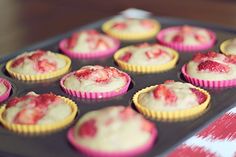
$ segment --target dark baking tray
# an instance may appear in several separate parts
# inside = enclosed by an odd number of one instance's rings
[[[75,101],[78,105],[80,111],[75,120],[69,127],[57,132],[51,134],[38,136],[28,136],[15,134],[0,126],[0,156],[14,156],[19,157],[23,156],[28,157],[50,157],[54,156],[59,157],[72,157],[85,156],[77,151],[67,142],[66,135],[68,128],[72,126],[80,117],[89,111],[113,105],[124,105],[126,106],[132,104],[131,100],[134,93],[143,88],[152,85],[162,83],[166,80],[169,79],[184,81],[184,80],[180,73],[181,66],[189,60],[194,53],[180,53],[180,58],[176,68],[162,73],[150,74],[139,74],[128,72],[132,78],[132,83],[127,93],[121,96],[103,100],[83,100],[69,96],[63,92],[59,85],[59,79],[47,81],[39,83],[22,82],[12,78],[8,75],[5,69],[5,64],[7,60],[27,50],[44,49],[59,52],[58,47],[58,42],[62,39],[69,36],[72,32],[85,29],[92,28],[100,29],[101,24],[109,18],[107,18],[88,25],[87,25],[45,41],[19,51],[0,59],[0,76],[9,80],[13,86],[11,97],[23,95],[30,91],[34,91],[40,93],[51,92],[68,97]],[[212,97],[211,104],[203,115],[197,118],[180,122],[165,122],[152,120],[158,128],[159,134],[154,146],[150,151],[142,155],[143,157],[156,156],[163,156],[184,140],[200,129],[205,126],[211,121],[217,117],[223,112],[234,105],[236,101],[236,97],[234,96],[236,92],[236,88],[229,88],[225,89],[207,89],[210,93]],[[203,23],[195,21],[171,18],[163,17],[152,17],[159,20],[163,28],[170,26],[187,24],[209,28],[216,32],[217,36],[217,42],[211,50],[219,51],[219,44],[223,41],[236,35],[236,30],[227,29],[220,26]],[[89,60],[84,60],[72,59],[72,70],[75,70],[85,65],[92,65],[97,64],[109,66],[113,66],[119,68],[114,62],[111,55],[111,57],[105,59]],[[122,42],[122,47],[134,43]],[[156,40],[154,39],[147,41],[148,42],[152,43]]]

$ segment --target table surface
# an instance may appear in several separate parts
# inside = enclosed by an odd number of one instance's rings
[[[29,1],[25,0],[1,0],[0,3],[0,57],[7,55],[32,44],[71,30],[100,19],[106,17],[114,15],[121,11],[131,7],[142,9],[152,12],[155,16],[166,16],[190,19],[220,25],[231,28],[236,28],[236,0],[184,0],[180,1],[174,0],[147,0],[149,1],[141,0],[118,0],[102,1],[88,0],[84,1],[66,0],[48,0],[50,1],[33,0]]]

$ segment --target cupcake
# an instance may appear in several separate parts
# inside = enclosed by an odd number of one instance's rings
[[[113,67],[104,67],[97,65],[93,66],[85,66],[78,70],[70,73],[65,76],[61,79],[60,84],[64,91],[69,94],[77,97],[90,99],[105,98],[116,96],[125,93],[128,89],[131,79],[129,75]]]
[[[20,97],[16,97],[12,99],[5,105],[0,109],[0,120],[3,126],[14,132],[28,134],[32,134],[45,133],[61,129],[71,123],[75,117],[77,112],[77,106],[74,102],[69,99],[49,93],[47,94],[41,94],[39,95],[33,92],[30,92],[25,95]]]
[[[235,86],[236,84],[236,56],[226,56],[222,54],[214,52],[209,52],[207,53],[198,53],[186,64],[182,67],[182,72],[187,81],[198,86],[209,87],[217,88],[218,87],[224,87]]]
[[[68,138],[71,144],[78,150],[90,156],[107,157],[136,156],[150,149],[154,143],[157,136],[157,131],[154,124],[150,122],[145,119],[139,114],[132,110],[131,108],[122,106],[114,106],[87,113],[81,118],[79,120],[75,126],[69,130],[68,134]]]
[[[162,44],[172,48],[176,49],[180,51],[195,51],[208,49],[212,47],[213,47],[214,43],[215,43],[216,37],[215,33],[207,29],[199,27],[191,26],[183,25],[185,26],[176,26],[167,28],[160,31],[157,36],[157,40]]]
[[[232,38],[234,39],[229,39],[223,42],[220,46],[220,48],[221,52],[225,54],[226,55],[236,55],[236,38]]]
[[[174,68],[179,57],[178,53],[174,50],[170,48],[156,44],[152,44],[144,43],[143,44],[128,46],[123,48],[119,50],[115,53],[114,58],[117,63],[122,69],[134,72],[147,73],[151,73],[165,71]]]
[[[0,102],[1,102],[5,100],[9,97],[11,90],[12,87],[11,86],[10,82],[5,79],[1,78],[0,79]]]
[[[188,83],[176,82],[170,80],[162,84],[157,85],[148,87],[137,92],[133,97],[133,101],[137,109],[143,114],[148,117],[159,120],[168,120],[173,121],[186,119],[198,116],[203,113],[206,109],[209,103],[210,99],[210,95],[204,90],[196,87]]]
[[[75,33],[70,37],[67,39],[62,40],[59,45],[60,49],[67,55],[74,58],[86,59],[103,57],[111,54],[115,52],[119,47],[120,43],[118,40],[108,36],[100,33],[95,30],[86,30],[79,32]]]
[[[48,79],[57,77],[69,71],[69,69],[71,64],[71,60],[67,57],[63,55],[51,52],[51,51],[38,50],[30,52],[24,53],[11,60],[7,62],[6,67],[6,69],[11,76],[20,80],[29,81],[35,81]]]
[[[102,30],[109,35],[118,39],[122,40],[131,41],[144,40],[149,39],[154,37],[160,29],[160,25],[159,22],[153,19],[149,19],[145,18],[146,19],[125,18],[117,17],[109,20],[102,25]]]

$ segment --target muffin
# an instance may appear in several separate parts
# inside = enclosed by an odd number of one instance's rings
[[[10,82],[5,79],[1,78],[0,79],[0,102],[1,102],[5,100],[9,97],[11,90],[12,87],[11,86]]]
[[[60,84],[64,91],[69,94],[77,97],[90,99],[105,98],[116,96],[125,93],[128,89],[131,79],[129,75],[113,67],[105,67],[97,65],[93,66],[85,66],[78,70],[70,73],[65,76],[61,79]]]
[[[23,96],[12,98],[9,102],[0,109],[0,120],[3,125],[10,130],[19,133],[31,134],[44,133],[53,131],[58,130],[63,128],[72,122],[76,115],[77,111],[77,106],[74,102],[69,99],[49,93],[45,94],[41,94],[39,95],[33,92],[30,92]]]
[[[232,38],[234,39],[229,39],[223,42],[220,46],[220,48],[221,52],[225,54],[226,55],[236,55],[236,38]]]
[[[222,54],[214,52],[209,52],[207,53],[198,53],[186,64],[182,67],[182,72],[187,81],[198,86],[211,87],[224,87],[235,86],[236,84],[236,56],[226,56]]]
[[[159,32],[157,36],[157,40],[162,44],[180,51],[195,51],[208,49],[212,47],[213,47],[214,43],[215,43],[216,37],[215,33],[210,30],[204,28],[192,26],[185,25],[183,26],[179,26],[169,27],[164,29]]]
[[[121,17],[116,17],[109,20],[102,25],[102,30],[109,35],[118,39],[122,40],[131,41],[144,40],[149,39],[154,37],[160,29],[160,25],[159,22],[153,19],[146,19],[148,18],[142,19],[129,18]]]
[[[122,69],[134,72],[147,73],[151,73],[165,71],[174,68],[179,57],[178,53],[174,50],[170,48],[156,44],[152,44],[144,43],[143,44],[133,45],[125,47],[119,50],[115,53],[114,58],[117,63]]]
[[[6,69],[11,76],[20,80],[31,81],[35,81],[48,79],[52,78],[57,77],[65,73],[70,70],[69,69],[71,64],[71,60],[67,57],[63,55],[54,53],[50,51],[39,50],[35,50],[37,51],[26,52],[7,62],[6,67]]]
[[[210,99],[210,95],[204,90],[187,83],[177,82],[170,80],[162,84],[151,86],[141,90],[136,93],[133,98],[133,101],[137,109],[143,114],[148,117],[159,120],[182,120],[187,118],[191,118],[199,115],[205,111],[209,103]]]
[[[139,114],[134,111],[129,107],[119,106],[113,106],[87,113],[83,116],[79,120],[75,126],[69,130],[68,134],[68,138],[70,142],[75,148],[84,153],[90,156],[97,156],[101,157],[108,156],[114,157],[129,156],[135,156],[140,154],[146,151],[152,147],[157,136],[157,131],[154,124],[150,122],[145,119]]]
[[[86,59],[103,57],[111,54],[115,52],[119,47],[120,43],[118,40],[108,36],[100,33],[95,30],[91,29],[92,30],[85,30],[72,34],[72,36],[68,38],[61,41],[59,45],[60,49],[67,55],[74,58]]]

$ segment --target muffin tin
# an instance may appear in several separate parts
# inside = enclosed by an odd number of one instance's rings
[[[175,68],[165,72],[150,74],[142,74],[127,72],[132,77],[132,82],[127,93],[113,98],[98,100],[86,100],[70,96],[63,92],[60,86],[60,78],[39,82],[23,82],[10,77],[5,68],[6,61],[27,50],[43,49],[58,52],[60,52],[58,48],[59,41],[71,35],[75,31],[86,29],[94,28],[101,31],[101,25],[110,18],[106,18],[67,33],[37,44],[0,59],[0,76],[10,81],[13,87],[10,97],[20,96],[25,94],[30,91],[34,91],[37,93],[43,93],[50,92],[67,97],[75,101],[78,105],[80,111],[75,120],[70,126],[63,130],[51,134],[36,136],[31,136],[19,135],[9,131],[2,126],[0,128],[0,140],[2,141],[0,145],[0,156],[14,156],[18,157],[25,156],[42,156],[46,157],[53,156],[61,157],[68,156],[72,157],[85,156],[74,149],[68,142],[66,136],[69,127],[73,126],[75,123],[81,116],[89,111],[113,105],[132,105],[133,107],[132,100],[133,95],[139,90],[152,85],[163,83],[165,80],[170,79],[184,81],[181,71],[182,65],[192,58],[194,53],[187,53],[181,52],[179,62]],[[152,120],[158,128],[159,135],[153,148],[148,152],[140,156],[157,156],[166,154],[188,137],[192,135],[198,130],[207,125],[211,121],[217,117],[228,108],[232,107],[236,100],[234,93],[236,93],[236,88],[227,88],[223,89],[207,89],[212,97],[211,103],[205,113],[199,117],[189,120],[177,122],[169,122]],[[236,30],[232,30],[218,26],[206,24],[194,21],[162,17],[152,17],[152,18],[159,20],[163,28],[170,26],[181,25],[188,24],[212,29],[217,34],[217,42],[211,50],[219,51],[219,46],[221,42],[227,39],[232,38],[236,35]],[[119,68],[111,56],[103,59],[86,60],[72,59],[72,66],[71,71],[78,69],[85,65],[100,65],[113,66]],[[121,42],[121,47],[122,47],[139,42]],[[146,41],[152,43],[157,41],[154,39]]]

